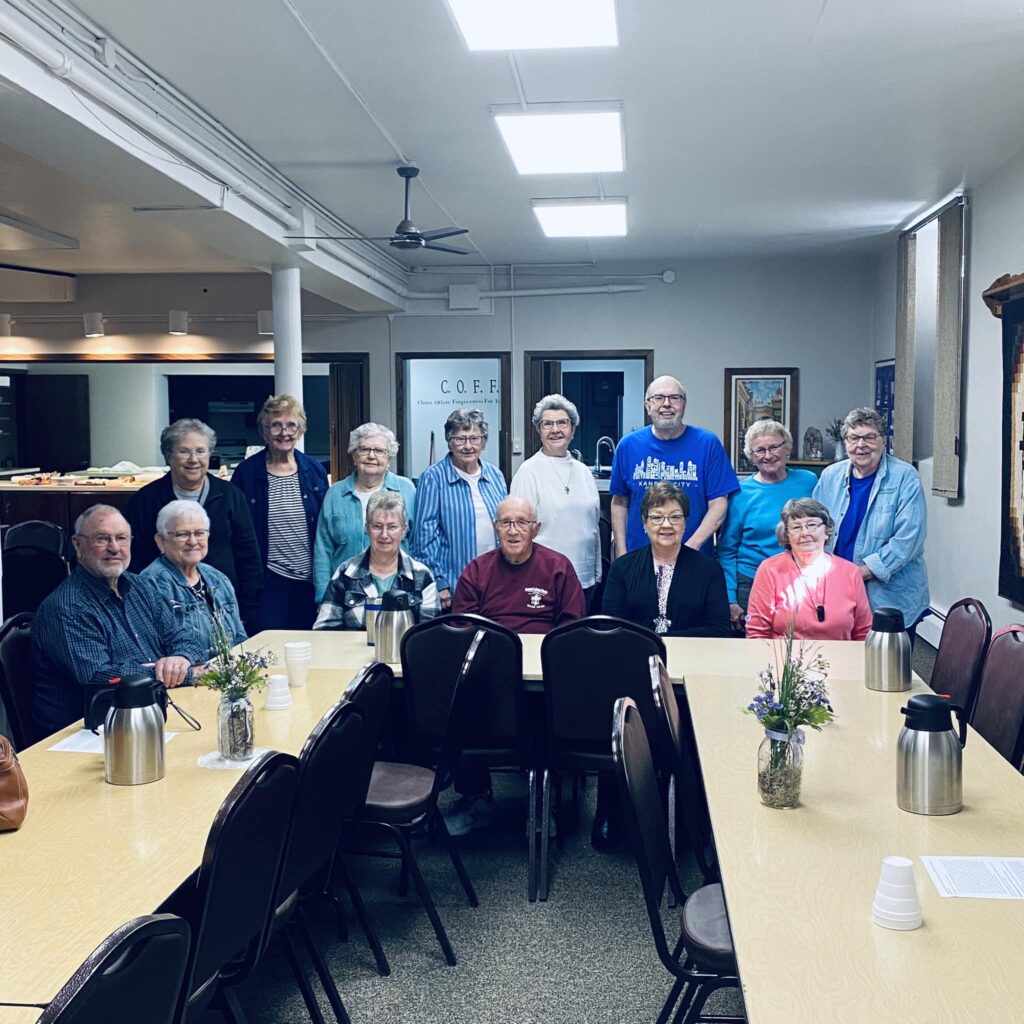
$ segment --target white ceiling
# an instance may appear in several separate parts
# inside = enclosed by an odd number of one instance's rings
[[[539,263],[876,250],[885,236],[959,187],[974,185],[1015,154],[1024,138],[1024,19],[1018,0],[748,0],[619,0],[621,46],[613,50],[518,53],[514,60],[529,103],[617,99],[624,105],[627,168],[623,174],[518,177],[489,114],[489,105],[518,102],[513,70],[505,53],[468,54],[442,0],[248,0],[241,4],[199,0],[79,0],[84,12],[300,186],[362,232],[389,234],[401,216],[401,184],[393,169],[407,157],[423,169],[413,196],[414,220],[424,230],[455,222],[468,228],[476,257],[401,254],[408,264]],[[629,197],[630,234],[623,240],[544,239],[529,206],[532,198],[598,195]],[[178,269],[194,258],[197,269],[226,269],[205,244],[189,248],[186,221],[179,235],[146,240],[147,259],[137,263],[132,230],[110,231],[111,246],[121,238],[127,259],[101,247],[94,252],[95,269]],[[40,218],[49,229],[75,235],[89,230],[92,210]],[[86,270],[83,253],[45,252],[35,265]],[[118,221],[111,205],[65,185],[61,194],[99,207],[109,224]],[[0,148],[0,174],[9,175],[14,155]],[[52,182],[41,172],[33,184],[44,194]]]

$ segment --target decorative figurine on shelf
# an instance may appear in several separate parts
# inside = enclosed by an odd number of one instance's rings
[[[846,457],[845,445],[843,440],[842,429],[843,421],[838,418],[834,418],[826,429],[826,436],[835,443],[834,461],[838,462]]]
[[[815,427],[810,427],[805,431],[803,443],[803,453],[802,458],[806,461],[821,461],[823,458],[823,443],[821,431]]]

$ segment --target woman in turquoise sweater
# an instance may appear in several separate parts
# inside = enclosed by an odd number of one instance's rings
[[[758,567],[766,558],[779,554],[781,550],[775,531],[782,507],[790,500],[810,496],[817,482],[816,476],[807,470],[789,469],[787,465],[793,442],[791,432],[782,424],[773,420],[758,420],[747,429],[744,440],[744,453],[757,467],[757,472],[742,481],[740,491],[732,496],[717,548],[718,557],[724,572],[732,622],[735,629],[742,634],[750,590]]]

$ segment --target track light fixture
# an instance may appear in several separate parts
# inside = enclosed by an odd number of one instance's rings
[[[13,319],[10,313],[0,313],[0,336],[9,337],[12,335],[12,329]]]
[[[88,338],[102,337],[105,335],[104,320],[102,313],[83,313],[84,335]]]
[[[261,336],[273,336],[273,315],[271,310],[259,310],[257,313],[257,333]]]
[[[169,310],[168,334],[179,336],[187,335],[189,332],[189,316],[187,311],[179,310]]]

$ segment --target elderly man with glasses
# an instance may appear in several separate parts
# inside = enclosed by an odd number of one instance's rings
[[[739,489],[738,480],[722,444],[712,432],[685,424],[686,392],[678,380],[670,376],[662,376],[653,381],[646,391],[645,407],[652,424],[624,436],[616,448],[609,485],[615,558],[642,547],[648,542],[640,509],[644,491],[653,484],[662,481],[673,483],[686,493],[691,509],[682,543],[693,549],[712,555],[712,537],[726,515],[729,495]]]
[[[192,666],[204,660],[205,651],[196,633],[177,619],[153,582],[127,571],[131,558],[132,534],[128,523],[119,511],[108,505],[93,505],[78,517],[72,539],[79,564],[67,579],[43,601],[32,623],[32,646],[35,671],[32,713],[38,725],[50,733],[83,717],[86,687],[109,683],[111,679],[147,671],[168,688],[190,682]]]
[[[913,640],[917,624],[929,609],[929,590],[923,549],[927,530],[925,501],[918,473],[911,465],[886,452],[886,428],[881,416],[873,408],[855,408],[845,418],[841,430],[848,458],[825,468],[812,496],[828,509],[836,527],[830,551],[858,565],[872,609],[884,606],[899,608]]]

